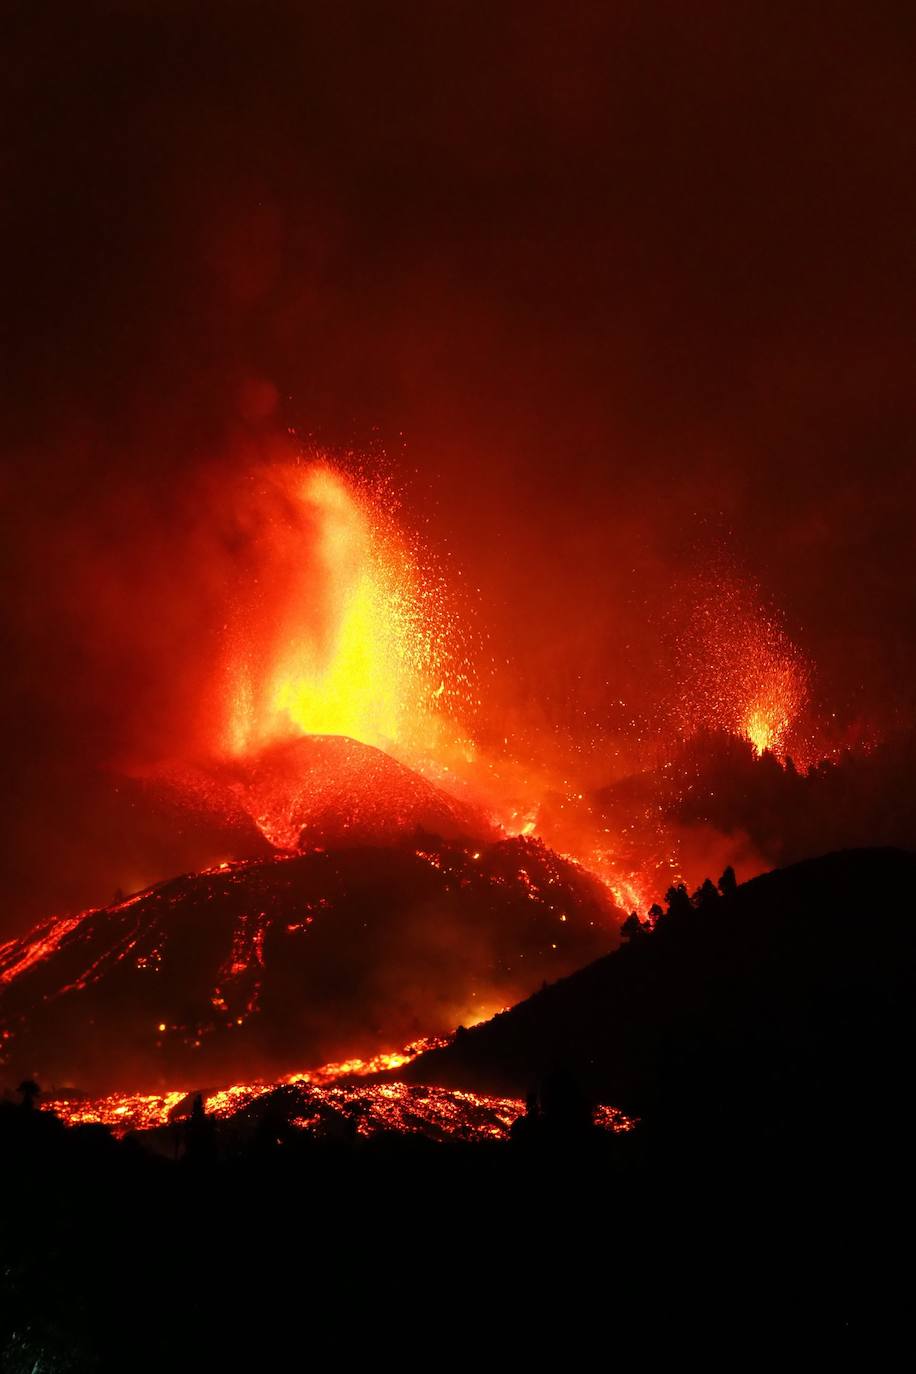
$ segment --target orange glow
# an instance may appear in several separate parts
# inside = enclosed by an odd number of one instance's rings
[[[322,844],[328,811],[349,815],[345,797],[360,798],[346,827],[367,823],[374,810],[412,814],[409,805],[393,806],[395,777],[382,777],[381,760],[328,752],[327,744],[346,738],[376,748],[482,814],[477,816],[509,835],[536,836],[598,876],[621,908],[646,910],[684,870],[679,843],[649,811],[609,822],[584,794],[578,762],[542,749],[543,739],[522,735],[483,750],[468,739],[467,723],[478,708],[467,638],[441,579],[420,547],[398,528],[389,491],[321,457],[303,464],[277,464],[256,474],[252,526],[257,532],[253,572],[239,591],[230,620],[216,751],[237,774],[183,780],[209,806],[233,802],[246,812],[271,844],[284,850],[299,847],[304,834]],[[752,584],[719,565],[677,595],[678,637],[673,708],[658,736],[658,748],[670,759],[685,740],[705,731],[727,731],[784,761],[789,753],[804,767],[815,760],[798,727],[809,695],[809,665]],[[476,823],[454,816],[448,833],[474,833]],[[282,755],[307,737],[314,757]]]
[[[297,1092],[291,1124],[301,1130],[315,1129],[334,1117],[354,1120],[357,1135],[367,1136],[380,1129],[408,1132],[423,1131],[434,1136],[478,1140],[507,1138],[513,1123],[526,1112],[523,1100],[437,1087],[393,1082],[351,1082],[369,1075],[407,1063],[419,1053],[445,1041],[426,1041],[410,1047],[401,1054],[380,1055],[369,1061],[356,1060],[290,1075],[278,1084],[260,1080],[202,1092],[208,1115],[223,1120],[244,1109],[276,1089],[288,1088]],[[178,1089],[153,1094],[117,1093],[93,1100],[47,1097],[40,1102],[43,1109],[55,1112],[67,1125],[103,1124],[116,1135],[164,1127],[189,1115],[192,1094]],[[612,1106],[597,1106],[595,1124],[613,1133],[630,1131],[637,1122]]]
[[[694,588],[690,613],[678,643],[678,660],[683,684],[678,710],[680,732],[686,737],[702,730],[722,730],[746,738],[759,756],[766,750],[783,760],[790,751],[806,753],[804,742],[796,738],[796,728],[809,696],[810,665],[788,635],[776,613],[763,605],[754,586],[727,571],[711,574]]]
[[[231,638],[227,721],[222,742],[225,752],[238,757],[295,735],[337,735],[382,748],[414,766],[451,748],[460,732],[451,719],[454,707],[468,704],[469,675],[440,581],[432,573],[421,574],[417,558],[371,490],[323,460],[271,470],[271,480],[285,498],[282,521],[270,522],[260,579],[269,591],[241,611]]]
[[[381,1052],[367,1059],[355,1058],[335,1063],[329,1063],[316,1069],[297,1072],[286,1076],[283,1081],[290,1084],[303,1083],[318,1085],[327,1084],[348,1076],[363,1076],[392,1071],[412,1062],[419,1054],[448,1043],[448,1037],[430,1037],[414,1043],[397,1052]]]
[[[71,916],[50,918],[31,933],[28,940],[12,939],[0,946],[0,983],[10,982],[38,962],[54,952],[68,934],[76,928],[86,913],[81,912]]]
[[[453,1137],[471,1141],[506,1139],[514,1122],[526,1112],[523,1100],[437,1087],[393,1082],[352,1084],[341,1080],[321,1085],[303,1077],[288,1085],[299,1090],[299,1112],[291,1117],[291,1125],[300,1130],[312,1130],[333,1118],[353,1120],[357,1135],[366,1136],[383,1129],[408,1133],[420,1131],[440,1138]],[[93,1100],[51,1098],[41,1101],[42,1109],[53,1111],[68,1125],[103,1124],[119,1137],[131,1132],[161,1128],[188,1116],[190,1093],[171,1091],[157,1094],[116,1094]],[[259,1082],[202,1093],[208,1115],[222,1120],[248,1107],[280,1085]],[[636,1122],[614,1107],[602,1105],[595,1109],[595,1123],[607,1131],[620,1134],[632,1130]]]
[[[746,717],[744,723],[744,733],[759,757],[766,751],[776,753],[791,721],[777,706],[775,710],[767,711],[758,706],[752,709]]]

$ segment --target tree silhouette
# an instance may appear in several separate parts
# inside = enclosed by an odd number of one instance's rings
[[[670,887],[664,896],[667,906],[667,916],[676,918],[691,914],[692,908],[690,899],[686,886],[682,883]]]
[[[720,899],[719,892],[717,888],[708,877],[692,896],[692,903],[696,908],[709,910],[714,908]]]
[[[23,1109],[28,1110],[33,1110],[36,1106],[41,1091],[39,1085],[33,1080],[27,1079],[22,1081],[19,1085],[18,1091],[21,1096]]]
[[[197,1094],[194,1099],[191,1112],[185,1127],[185,1158],[191,1164],[196,1166],[210,1164],[216,1156],[215,1125],[213,1119],[206,1114],[202,1094]]]
[[[558,1068],[548,1075],[543,1082],[540,1093],[541,1116],[546,1130],[551,1136],[566,1141],[590,1132],[593,1126],[594,1111],[592,1105],[576,1077],[568,1068]]]
[[[727,898],[733,895],[737,889],[738,885],[734,868],[729,864],[720,877],[718,884],[718,889],[722,896]]]

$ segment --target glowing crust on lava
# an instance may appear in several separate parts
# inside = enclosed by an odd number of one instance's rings
[[[356,1134],[366,1137],[378,1131],[416,1132],[439,1138],[456,1138],[472,1141],[506,1138],[514,1122],[526,1112],[523,1100],[450,1089],[393,1082],[378,1083],[330,1082],[320,1085],[326,1069],[296,1075],[283,1089],[289,1122],[294,1129],[312,1131],[347,1122]],[[44,1100],[43,1107],[56,1113],[68,1125],[103,1124],[116,1134],[165,1127],[188,1113],[190,1095],[178,1090],[157,1094],[115,1094],[92,1101],[61,1098]],[[257,1106],[260,1101],[278,1090],[278,1086],[258,1081],[203,1093],[207,1114],[224,1120]],[[614,1107],[600,1106],[595,1113],[596,1124],[614,1133],[627,1132],[637,1123]]]

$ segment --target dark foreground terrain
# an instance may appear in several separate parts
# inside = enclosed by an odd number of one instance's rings
[[[456,1037],[452,1044],[419,1057],[405,1072],[406,1078],[520,1095],[559,1064],[572,1071],[592,1100],[608,1102],[682,1137],[685,1145],[725,1131],[795,1137],[801,1126],[830,1140],[840,1119],[845,1137],[862,1136],[862,1149],[877,1128],[886,1134],[899,1113],[901,1129],[909,1115],[908,1083],[916,1027],[916,856],[901,849],[843,851],[767,874],[735,887],[733,873],[689,896],[682,888],[669,891],[664,911],[657,907],[654,930],[630,918],[623,948],[550,985],[501,1015]]]
[[[0,1158],[7,1183],[1,1244],[3,1370],[300,1369],[320,1361],[384,1364],[560,1362],[722,1358],[740,1368],[765,1351],[785,1359],[833,1360],[842,1353],[875,1362],[909,1324],[907,1264],[912,1144],[913,928],[916,858],[897,850],[837,854],[734,887],[671,895],[652,932],[631,923],[627,945],[411,1067],[424,1080],[530,1090],[529,1109],[506,1139],[472,1143],[394,1132],[362,1136],[344,1118],[315,1133],[290,1117],[288,1093],[267,1097],[243,1133],[194,1109],[176,1133],[171,1157],[131,1134],[118,1141],[101,1127],[70,1128],[37,1107],[31,1085],[0,1109]],[[641,1119],[635,1129],[614,1133],[592,1125],[592,1101],[616,1102]]]

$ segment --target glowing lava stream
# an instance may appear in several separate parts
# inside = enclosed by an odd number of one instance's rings
[[[299,1082],[274,1084],[263,1083],[241,1084],[205,1095],[207,1114],[225,1120],[278,1088],[299,1088],[298,1112],[290,1117],[290,1125],[299,1130],[315,1129],[334,1116],[354,1121],[357,1134],[365,1137],[380,1129],[458,1137],[465,1140],[506,1139],[513,1123],[526,1112],[523,1100],[402,1082],[368,1083],[336,1082],[323,1086]],[[67,1126],[106,1125],[115,1136],[182,1123],[182,1114],[189,1110],[189,1094],[174,1091],[157,1094],[116,1094],[90,1101],[64,1098],[44,1100],[42,1109],[55,1112]],[[630,1131],[638,1123],[614,1107],[598,1106],[595,1110],[595,1124],[616,1134]]]
[[[228,1118],[276,1089],[300,1090],[299,1112],[289,1123],[299,1129],[313,1128],[331,1115],[356,1116],[356,1133],[366,1136],[381,1128],[408,1132],[427,1129],[440,1136],[457,1136],[471,1140],[507,1137],[513,1122],[526,1112],[524,1101],[467,1091],[399,1082],[352,1082],[406,1065],[426,1050],[448,1043],[450,1036],[416,1042],[397,1053],[381,1053],[368,1060],[356,1059],[290,1075],[276,1082],[261,1080],[202,1092],[208,1114],[219,1119]],[[41,1102],[42,1109],[55,1112],[68,1126],[99,1124],[109,1127],[116,1136],[165,1126],[186,1116],[193,1094],[182,1090],[168,1090],[154,1094],[116,1093],[94,1099],[49,1096]],[[596,1107],[595,1124],[615,1133],[630,1131],[637,1122],[611,1106]]]

